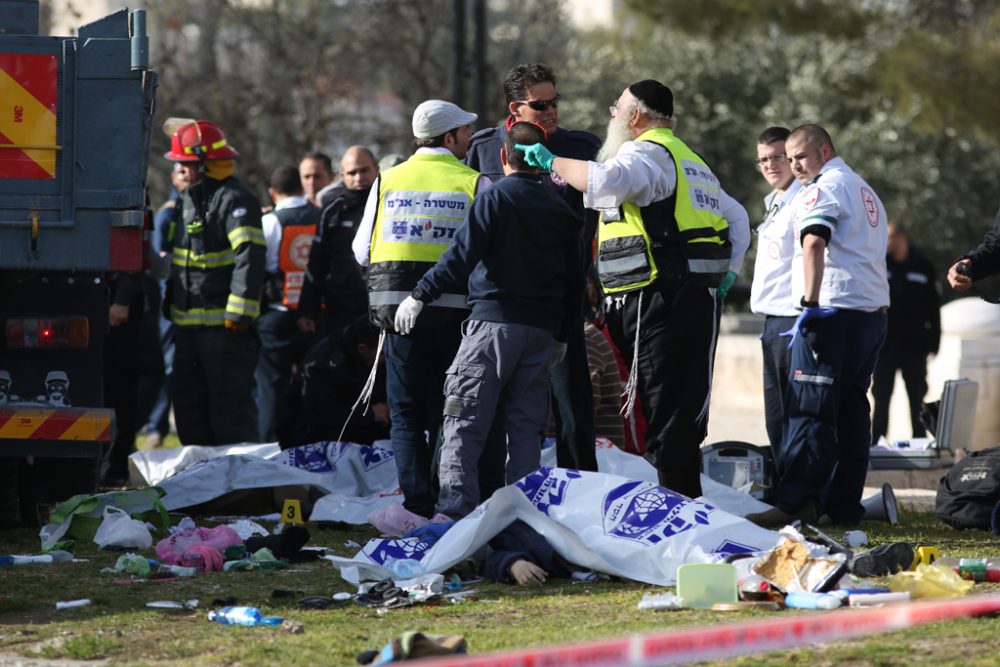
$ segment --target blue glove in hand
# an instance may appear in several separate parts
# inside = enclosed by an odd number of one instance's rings
[[[542,144],[537,143],[530,145],[515,144],[515,147],[525,153],[525,160],[531,167],[538,167],[551,172],[552,164],[555,156]]]
[[[736,279],[736,273],[732,271],[728,271],[720,286],[716,288],[716,297],[721,300],[725,299],[729,291]]]
[[[414,537],[430,545],[434,544],[454,525],[455,521],[450,521],[441,523],[429,523],[413,529],[404,534],[405,539]]]
[[[779,334],[782,337],[792,337],[787,349],[791,349],[797,337],[803,333],[803,326],[808,322],[812,320],[823,319],[837,313],[839,309],[832,307],[810,307],[803,309],[792,328],[789,330]]]

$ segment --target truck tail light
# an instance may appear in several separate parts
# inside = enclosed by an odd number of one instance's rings
[[[6,344],[8,349],[50,349],[87,348],[89,341],[89,320],[82,316],[72,316],[70,317],[7,317],[6,322]]]

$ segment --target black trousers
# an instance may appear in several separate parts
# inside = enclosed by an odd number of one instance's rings
[[[702,495],[700,480],[701,466],[700,446],[707,434],[711,380],[717,334],[717,301],[709,289],[691,284],[684,278],[665,276],[641,290],[628,294],[623,304],[609,313],[608,324],[614,341],[621,351],[627,363],[632,364],[637,325],[639,329],[638,357],[638,387],[647,423],[647,459],[656,467],[661,485],[692,498]]]
[[[140,352],[139,343],[143,304],[142,293],[129,304],[129,316],[125,322],[109,329],[105,339],[104,362],[104,404],[115,409],[117,433],[113,445],[107,455],[108,469],[106,475],[110,478],[122,478],[128,475],[128,457],[134,450],[135,437],[139,427],[137,409]]]
[[[901,371],[909,402],[912,433],[913,437],[924,437],[926,432],[920,420],[922,405],[928,389],[926,377],[927,367],[927,352],[920,350],[906,350],[897,345],[887,344],[880,350],[873,377],[873,387],[874,409],[872,429],[873,433],[873,443],[887,433],[890,400],[893,393],[896,371]]]
[[[216,445],[258,441],[258,425],[256,404],[253,398],[254,374],[258,359],[259,344],[253,331],[236,333],[221,327],[189,327],[179,326],[175,328],[176,347],[173,372],[174,410],[178,434],[182,444]]]
[[[597,472],[595,442],[596,438],[591,380],[582,320],[579,325],[572,328],[568,333],[566,354],[563,360],[550,370],[550,378],[556,427],[556,454],[558,467]]]

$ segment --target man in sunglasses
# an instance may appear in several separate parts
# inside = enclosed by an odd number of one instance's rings
[[[516,121],[527,121],[539,125],[546,133],[545,146],[556,155],[583,160],[593,159],[600,145],[600,139],[588,132],[567,130],[558,126],[558,106],[560,101],[554,72],[544,63],[517,64],[506,75],[503,83],[508,115],[507,119],[497,126],[479,131],[472,138],[465,162],[495,182],[504,176],[500,153],[509,129]],[[584,319],[585,295],[582,290],[574,299],[579,302],[580,316],[570,329],[565,358],[552,369],[551,380],[557,429],[557,459],[560,466],[584,470],[597,471],[593,403],[583,327]],[[568,185],[556,173],[542,173],[542,181],[554,190],[584,219],[579,238],[581,262],[579,285],[585,285],[584,275],[591,260],[591,243],[596,230],[597,216],[584,208],[581,193]]]

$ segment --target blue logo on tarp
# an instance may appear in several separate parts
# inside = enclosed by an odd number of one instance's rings
[[[305,445],[286,450],[287,464],[302,470],[319,473],[332,471],[333,467],[328,456],[328,449],[329,443],[315,443],[309,445]]]
[[[371,561],[383,566],[388,562],[399,559],[409,559],[420,560],[429,547],[427,543],[415,538],[406,538],[393,540],[375,540],[364,547],[365,554]]]
[[[389,449],[374,445],[367,446],[361,445],[361,459],[363,467],[367,471],[371,470],[394,459],[394,453]]]
[[[608,493],[603,502],[604,530],[606,535],[644,542],[651,545],[692,528],[696,525],[707,525],[712,508],[649,482],[633,481],[619,486]]]
[[[521,479],[516,484],[539,511],[548,514],[549,508],[560,505],[564,502],[567,487],[570,481],[581,478],[580,473],[574,470],[562,469],[554,469],[543,467]]]
[[[722,542],[719,546],[712,550],[712,553],[718,554],[724,556],[753,553],[759,550],[757,548],[737,543],[727,539]]]

